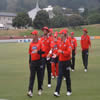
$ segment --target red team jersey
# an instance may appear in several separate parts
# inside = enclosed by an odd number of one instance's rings
[[[69,35],[67,39],[69,40],[70,44],[71,42],[71,37]]]
[[[31,42],[29,48],[29,54],[31,55],[31,59],[32,61],[39,60],[40,59],[40,55],[37,53],[35,53],[35,50],[39,51],[40,49],[40,45],[39,40],[37,43]]]
[[[76,38],[71,38],[71,46],[72,50],[76,50],[75,49],[77,46],[77,42]]]
[[[47,37],[50,39],[48,40],[53,41],[53,35]]]
[[[82,50],[86,50],[90,47],[88,46],[91,46],[90,36],[88,35],[84,36],[86,35],[82,35],[81,38],[81,46]]]
[[[59,61],[66,61],[71,59],[71,50],[69,40],[64,41],[66,42],[60,41],[59,46],[59,48],[58,49],[63,51],[63,53],[58,53],[59,59]]]
[[[41,48],[42,51],[46,53],[42,54],[43,59],[44,58],[47,57],[48,54],[50,50],[50,45],[51,41],[50,38],[46,37],[42,37],[40,40]]]
[[[52,41],[51,42],[50,46],[52,50],[52,54],[57,54],[58,49],[60,41],[59,40],[55,41],[54,40]]]

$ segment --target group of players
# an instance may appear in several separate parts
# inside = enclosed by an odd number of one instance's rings
[[[63,29],[59,32],[53,32],[53,29],[48,29],[48,27],[43,27],[42,30],[44,34],[39,38],[37,29],[35,30],[31,33],[33,37],[33,39],[31,43],[30,42],[29,51],[29,63],[30,73],[29,86],[27,95],[30,97],[34,96],[33,95],[33,88],[35,79],[35,75],[37,72],[38,86],[38,95],[41,95],[43,90],[43,84],[45,72],[45,67],[47,67],[48,79],[48,88],[51,88],[51,78],[57,78],[57,83],[56,88],[54,94],[54,96],[60,96],[60,90],[63,77],[66,79],[66,85],[67,91],[66,95],[69,96],[72,94],[71,84],[70,71],[70,70],[74,71],[75,69],[75,57],[77,45],[77,41],[74,36],[74,32],[71,32],[71,38],[68,34],[68,30],[67,29]],[[87,72],[88,60],[89,45],[90,47],[91,45],[91,43],[89,35],[88,34],[87,35],[88,31],[87,29],[83,29],[83,35],[81,36],[81,40],[82,56],[84,68],[84,71]]]

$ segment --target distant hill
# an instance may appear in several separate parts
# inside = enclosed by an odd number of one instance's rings
[[[100,7],[100,0],[39,0],[39,3],[41,8],[46,7],[49,5],[58,5],[64,7],[73,8],[71,9],[76,9],[80,7],[83,7],[91,9],[91,8],[94,9]],[[28,11],[35,7],[36,1],[38,0],[0,0],[0,11],[4,11],[15,12]]]

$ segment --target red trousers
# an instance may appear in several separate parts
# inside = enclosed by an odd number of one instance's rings
[[[53,63],[51,63],[52,75],[54,76],[58,76],[58,63],[51,62]]]

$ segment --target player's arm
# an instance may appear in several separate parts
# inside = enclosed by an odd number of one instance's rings
[[[69,56],[71,53],[71,49],[69,45],[68,48],[67,46],[65,50],[60,50],[59,48],[58,53],[64,54],[62,55],[66,56]]]
[[[75,38],[75,55],[77,51],[77,40]]]
[[[91,48],[91,41],[89,36],[89,45]]]
[[[41,50],[42,46],[41,43],[42,45],[41,40],[39,40],[39,47],[38,54],[42,55],[43,54],[46,52],[42,51],[42,48]]]

